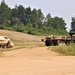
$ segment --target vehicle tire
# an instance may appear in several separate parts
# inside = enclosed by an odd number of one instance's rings
[[[46,47],[47,46],[51,46],[52,45],[52,41],[49,39],[48,38],[45,42]]]
[[[58,41],[57,40],[53,40],[53,46],[57,46],[58,45]]]
[[[5,47],[6,46],[2,46],[3,50]]]
[[[8,41],[6,47],[9,48],[10,46],[10,41]]]

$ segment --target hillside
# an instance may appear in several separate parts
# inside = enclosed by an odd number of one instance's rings
[[[23,33],[13,31],[5,30],[0,30],[0,36],[6,36],[10,38],[14,43],[30,43],[33,42],[31,43],[37,42],[35,43],[41,42],[41,36],[36,36]]]
[[[0,50],[2,51],[0,57],[1,55],[0,62],[0,75],[75,75],[75,57],[73,56],[58,56],[61,55],[57,53],[50,50],[49,49],[49,48],[45,46],[43,47],[31,47],[27,46],[29,47],[23,47],[19,48],[19,47],[17,48],[13,47],[15,48],[11,50],[13,51],[6,51]],[[40,38],[42,38],[38,36],[34,36],[22,33],[12,31],[4,30],[0,30],[0,35],[8,36],[13,42],[18,43],[24,43],[28,42],[29,43],[34,42],[41,43]],[[51,46],[50,49],[52,49]]]

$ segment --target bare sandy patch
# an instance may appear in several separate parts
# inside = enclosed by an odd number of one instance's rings
[[[49,50],[48,49],[47,47],[38,47],[34,48],[26,48],[12,51],[6,52],[4,52],[4,57],[1,57],[0,60],[0,75],[75,75],[75,57],[73,56],[58,56],[60,55],[56,53]]]
[[[48,47],[37,47],[33,48],[25,48],[12,51],[6,52],[3,53],[3,56],[6,57],[34,57],[32,58],[40,57],[53,56],[55,56],[60,55],[58,53],[48,50]]]

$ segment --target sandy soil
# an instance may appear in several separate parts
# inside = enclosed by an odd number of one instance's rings
[[[38,47],[34,48],[26,48],[12,51],[6,52],[3,53],[3,57],[0,58],[0,75],[75,75],[75,57],[73,56],[61,56],[58,54],[47,49],[49,48],[46,47]]]

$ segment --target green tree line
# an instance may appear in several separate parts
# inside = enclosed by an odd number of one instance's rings
[[[68,33],[66,29],[67,29],[66,26],[65,20],[61,17],[57,17],[56,15],[56,17],[52,17],[50,13],[48,13],[45,17],[44,15],[41,10],[42,9],[38,9],[34,8],[32,11],[31,7],[25,7],[22,5],[17,6],[16,4],[14,8],[10,8],[5,2],[6,1],[2,0],[1,4],[0,5],[0,29],[5,29],[17,31],[26,33],[34,35],[53,35],[51,34],[56,35],[64,35]],[[75,32],[75,18],[73,17],[74,18],[73,21],[74,21],[71,26],[74,27],[70,30],[72,31],[74,30]]]

